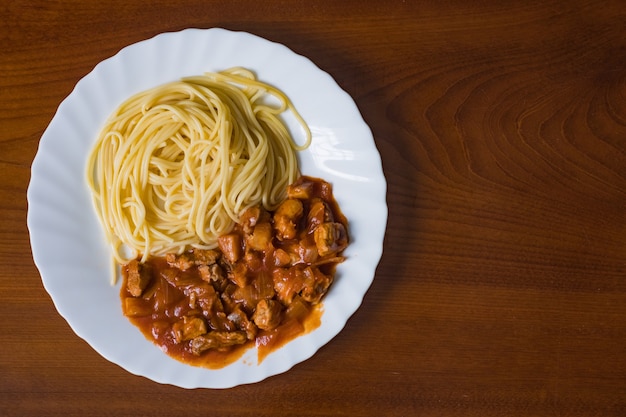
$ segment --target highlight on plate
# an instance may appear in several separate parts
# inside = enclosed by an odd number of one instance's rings
[[[307,148],[312,140],[310,130],[284,92],[260,81],[246,68],[234,68],[224,71],[189,77],[141,92],[122,103],[106,122],[87,161],[87,180],[98,216],[117,264],[122,268],[123,284],[120,293],[123,312],[144,335],[171,356],[183,362],[211,368],[222,367],[238,359],[250,346],[258,346],[259,359],[296,337],[320,326],[321,300],[330,287],[348,241],[347,221],[333,196],[331,184],[321,179],[300,175],[296,153]],[[305,143],[296,144],[281,117],[289,111],[305,131]]]

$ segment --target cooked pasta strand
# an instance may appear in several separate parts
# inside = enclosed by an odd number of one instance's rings
[[[296,151],[306,149],[312,140],[310,130],[285,94],[275,88],[257,80],[251,71],[241,68],[233,68],[220,72],[185,78],[145,91],[128,99],[109,117],[88,159],[87,178],[97,212],[116,260],[120,265],[140,256],[143,262],[150,256],[160,256],[172,252],[180,253],[189,248],[213,248],[217,246],[217,238],[231,230],[243,209],[262,203],[270,211],[284,198],[284,189],[299,176]],[[290,111],[303,128],[306,138],[301,145],[296,144],[280,118],[284,111]],[[268,94],[278,100],[278,106],[268,105],[265,98]]]

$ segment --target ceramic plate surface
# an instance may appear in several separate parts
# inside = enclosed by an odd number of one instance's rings
[[[278,44],[250,34],[219,29],[188,29],[180,32],[163,34],[129,46],[99,64],[77,84],[69,96],[63,101],[42,137],[32,168],[31,181],[28,190],[28,224],[34,261],[40,272],[43,283],[57,309],[75,332],[105,358],[130,372],[158,382],[188,388],[226,388],[253,382],[284,372],[309,357],[341,331],[350,316],[356,311],[372,282],[381,254],[387,219],[386,183],[372,134],[351,97],[338,86],[332,78],[307,59]],[[186,76],[241,66],[253,70],[259,79],[284,90],[310,127],[313,134],[313,144],[298,156],[302,174],[324,178],[332,184],[336,198],[349,221],[351,243],[345,252],[347,260],[338,267],[335,281],[323,302],[322,324],[319,328],[290,342],[258,363],[256,349],[251,349],[238,361],[222,369],[213,370],[186,365],[171,358],[149,341],[122,314],[118,287],[110,284],[111,256],[95,213],[85,178],[85,166],[88,155],[105,120],[119,104],[134,93]],[[303,131],[287,120],[295,140],[303,140]]]

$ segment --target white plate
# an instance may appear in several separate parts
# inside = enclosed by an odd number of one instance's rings
[[[219,29],[188,29],[180,32],[163,34],[129,46],[99,64],[79,82],[63,102],[43,135],[33,165],[28,194],[28,224],[34,261],[41,274],[43,283],[58,310],[74,331],[104,357],[132,373],[157,381],[186,388],[225,388],[258,381],[283,372],[309,357],[341,331],[348,319],[358,308],[373,279],[381,254],[387,218],[386,183],[371,131],[362,118],[353,100],[324,72],[307,59],[280,45],[250,34]],[[335,195],[349,222],[352,242],[345,252],[347,259],[337,270],[336,280],[325,298],[321,327],[296,339],[258,363],[256,349],[251,349],[238,361],[222,369],[212,370],[185,365],[169,357],[147,339],[122,315],[118,288],[110,285],[110,255],[94,211],[84,177],[86,158],[107,116],[124,100],[135,93],[181,77],[226,69],[235,66],[241,66],[254,70],[259,79],[283,90],[291,99],[312,130],[313,142],[310,148],[299,155],[302,174],[324,178],[333,184]],[[303,133],[291,125],[296,139],[301,139]]]

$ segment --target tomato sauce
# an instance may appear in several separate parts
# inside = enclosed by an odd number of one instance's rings
[[[242,215],[242,221],[215,251],[190,250],[180,255],[150,258],[145,264],[131,263],[122,267],[123,283],[120,294],[124,314],[145,336],[173,358],[191,365],[217,369],[239,360],[246,351],[256,345],[259,363],[271,353],[294,339],[319,327],[323,310],[322,299],[332,284],[337,264],[343,261],[341,254],[348,243],[347,222],[333,196],[331,186],[321,179],[302,177],[288,188],[288,200],[298,200],[285,203],[274,212],[257,211]],[[143,282],[140,289],[134,287],[138,281]]]

